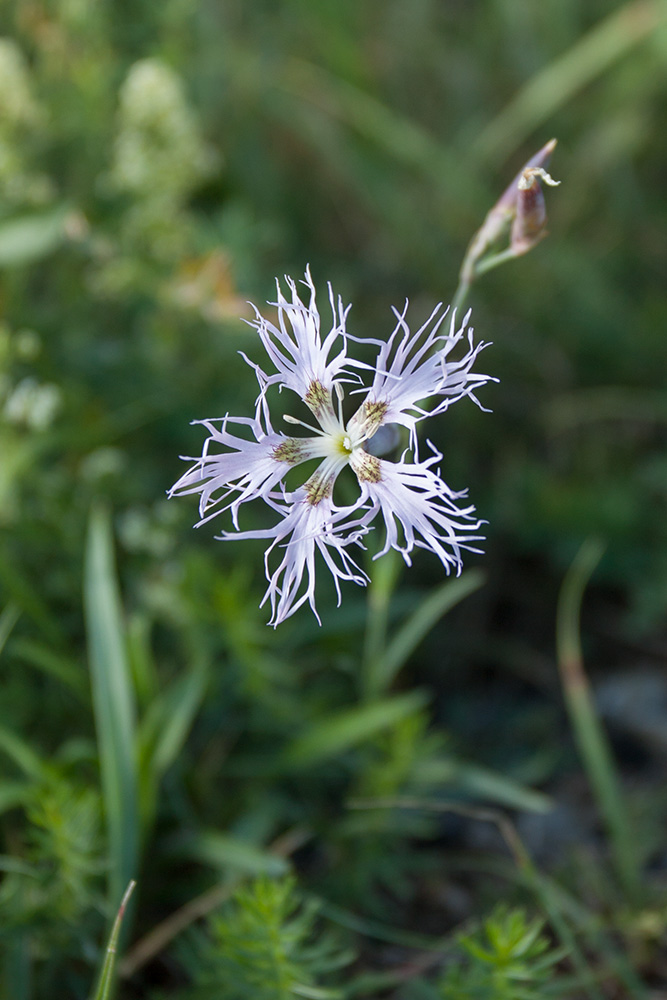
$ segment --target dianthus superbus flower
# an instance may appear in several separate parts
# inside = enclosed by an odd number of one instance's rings
[[[340,581],[351,581],[363,585],[368,579],[352,557],[375,520],[384,522],[385,542],[377,556],[396,548],[409,565],[414,547],[429,549],[438,556],[447,573],[461,571],[463,550],[478,551],[480,521],[465,500],[466,491],[454,492],[443,482],[437,466],[443,455],[428,441],[429,457],[419,460],[416,429],[422,420],[441,413],[462,396],[475,398],[475,389],[491,378],[471,370],[483,344],[474,345],[467,314],[457,329],[455,315],[438,304],[422,327],[412,333],[406,321],[407,306],[395,312],[396,326],[386,341],[360,341],[346,331],[348,308],[328,290],[333,319],[329,332],[323,335],[313,282],[308,269],[303,283],[310,294],[307,304],[301,301],[294,280],[285,278],[292,298],[286,298],[277,284],[277,326],[257,312],[253,323],[274,370],[269,372],[245,357],[255,372],[260,387],[253,417],[225,417],[199,421],[208,433],[201,457],[185,459],[193,464],[170,490],[170,495],[199,493],[200,524],[228,510],[232,529],[221,532],[221,539],[266,538],[265,568],[268,586],[262,602],[270,601],[272,625],[278,625],[307,601],[317,617],[315,602],[316,563],[321,559],[332,574],[340,603]],[[282,419],[311,433],[291,435],[273,429],[267,395],[273,385],[298,395],[313,416],[312,425],[284,411]],[[373,455],[372,439],[382,427],[399,424],[409,430],[410,446],[396,463]],[[254,500],[262,500],[272,513],[271,527],[243,531],[239,524],[240,507]],[[357,496],[345,505],[333,500],[336,480],[347,466],[356,476]],[[375,364],[369,365],[347,355],[351,341],[378,347]],[[297,488],[286,488],[287,473],[313,459],[319,463]],[[349,420],[344,417],[345,390],[358,405]],[[465,348],[457,361],[450,356],[460,342]]]

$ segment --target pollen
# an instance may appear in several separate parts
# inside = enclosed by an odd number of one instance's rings
[[[366,401],[363,405],[362,425],[364,430],[364,435],[367,439],[372,437],[382,424],[388,409],[387,403],[383,401]]]
[[[317,418],[323,411],[331,406],[330,392],[317,380],[312,380],[304,397],[305,402]]]
[[[280,444],[274,448],[271,457],[278,462],[285,462],[291,465],[299,464],[303,459],[303,444],[296,438],[287,438]]]
[[[382,481],[381,463],[378,458],[360,449],[355,456],[353,463],[353,467],[359,481],[360,482],[378,483]]]
[[[304,484],[307,503],[312,506],[316,506],[323,500],[331,496],[333,487],[333,482],[330,477],[322,477],[315,474]]]

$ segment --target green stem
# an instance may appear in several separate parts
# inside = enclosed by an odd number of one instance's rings
[[[639,892],[639,874],[632,833],[609,742],[596,711],[589,683],[585,673],[580,640],[580,611],[584,590],[603,553],[603,545],[595,539],[588,539],[582,546],[564,580],[558,604],[556,635],[558,663],[568,712],[580,754],[609,835],[613,862],[619,882],[630,899],[636,900]]]
[[[471,288],[471,282],[463,278],[460,278],[458,286],[451,302],[451,308],[452,312],[462,310],[465,303],[468,298]]]
[[[382,663],[386,647],[390,604],[400,571],[402,562],[397,553],[392,549],[374,564],[368,589],[366,625],[361,675],[362,695],[364,699],[371,700],[382,693]]]
[[[517,255],[516,251],[511,246],[505,250],[497,253],[488,255],[477,262],[475,270],[475,276],[478,277],[511,260],[516,259]]]
[[[106,950],[104,962],[95,994],[92,1000],[108,1000],[112,986],[121,926],[129,900],[136,885],[136,881],[131,881],[124,894],[113,925]]]

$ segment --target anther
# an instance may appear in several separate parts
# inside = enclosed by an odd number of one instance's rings
[[[533,185],[535,176],[541,178],[543,182],[550,186],[559,186],[561,182],[554,180],[548,172],[541,167],[529,167],[523,171],[517,185],[519,190],[527,190]]]
[[[321,436],[324,432],[322,430],[312,426],[301,420],[289,414],[283,414],[284,421],[290,424],[301,426],[314,433]]]

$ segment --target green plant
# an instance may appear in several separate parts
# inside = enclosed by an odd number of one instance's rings
[[[353,960],[351,952],[343,949],[332,934],[318,926],[318,904],[312,900],[303,901],[297,893],[293,879],[274,880],[262,877],[238,892],[223,912],[209,919],[206,935],[193,936],[188,962],[196,987],[184,995],[203,999],[223,996],[229,1000],[291,1000],[300,996],[314,1000],[331,1000],[342,995],[339,990],[328,985],[338,978],[336,974]]]
[[[452,967],[443,978],[439,987],[440,996],[445,1000],[541,1000],[545,995],[542,988],[554,978],[555,967],[565,954],[564,950],[553,948],[550,939],[543,934],[544,921],[538,918],[529,919],[523,910],[499,906],[484,922],[481,930],[460,935],[459,942],[468,959]]]

